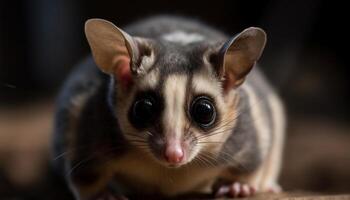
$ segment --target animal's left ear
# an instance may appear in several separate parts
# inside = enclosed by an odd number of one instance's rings
[[[146,73],[147,69],[151,64],[150,63],[152,51],[150,42],[147,38],[134,37],[128,34],[108,21],[100,19],[89,19],[85,25],[85,33],[92,51],[92,54],[96,63],[100,70],[115,77],[122,87],[127,90],[133,83],[135,77]],[[142,61],[148,61],[147,65]]]
[[[251,27],[244,30],[240,33],[231,39],[226,42],[221,48],[219,54],[221,63],[220,67],[219,74],[224,77],[224,84],[223,82],[224,91],[226,92],[233,88],[236,88],[244,82],[246,76],[251,70],[260,57],[262,53],[266,43],[266,34],[261,28]]]

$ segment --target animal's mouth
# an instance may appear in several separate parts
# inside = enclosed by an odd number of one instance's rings
[[[178,168],[184,165],[181,164],[168,164],[167,167],[170,168]]]
[[[177,160],[176,162],[174,161],[168,160],[170,159],[165,156],[161,157],[163,158],[158,158],[158,161],[164,166],[170,169],[174,169],[183,167],[184,166],[189,163],[187,160],[187,158],[185,154],[181,159],[182,160]]]
[[[164,163],[166,167],[170,169],[177,169],[181,168],[190,163],[190,162],[173,163],[169,163],[165,162],[165,164],[163,161],[163,165]]]

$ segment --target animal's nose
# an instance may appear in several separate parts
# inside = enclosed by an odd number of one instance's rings
[[[168,163],[173,164],[177,164],[182,162],[184,157],[184,153],[183,148],[182,148],[180,143],[178,142],[171,142],[166,145],[165,154],[165,159],[166,159]]]

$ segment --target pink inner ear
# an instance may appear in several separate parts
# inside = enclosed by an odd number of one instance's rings
[[[116,74],[117,78],[121,84],[122,84],[125,89],[130,87],[131,86],[133,81],[130,69],[130,58],[129,58],[126,56],[121,56],[120,58],[119,56],[116,66],[117,70]]]

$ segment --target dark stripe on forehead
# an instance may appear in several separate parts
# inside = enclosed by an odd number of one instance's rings
[[[166,79],[165,75],[164,77],[161,73],[159,74],[158,83],[156,85],[155,90],[161,94],[163,96],[164,96],[164,92],[163,94],[164,88],[164,84]]]
[[[156,60],[154,66],[160,70],[160,76],[163,77],[167,76],[171,74],[186,74],[190,75],[204,68],[203,55],[207,49],[207,45],[200,44],[192,45],[186,45],[186,46],[168,43],[164,42],[160,46],[156,56]]]

